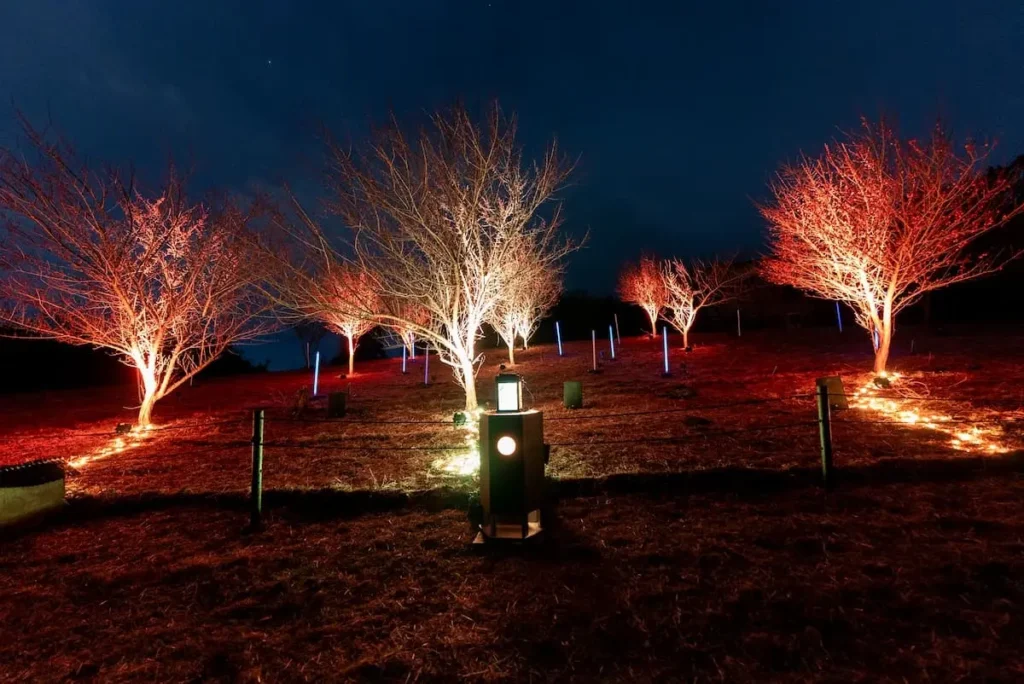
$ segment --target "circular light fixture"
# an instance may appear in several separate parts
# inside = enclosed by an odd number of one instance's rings
[[[512,436],[504,436],[499,438],[496,444],[498,452],[503,456],[511,456],[517,451],[517,442]]]

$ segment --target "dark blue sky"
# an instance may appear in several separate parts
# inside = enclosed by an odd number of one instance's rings
[[[680,255],[760,251],[763,228],[750,199],[763,197],[766,180],[781,161],[812,151],[863,115],[895,115],[904,132],[919,133],[941,114],[959,134],[976,133],[998,139],[997,162],[1024,152],[1024,5],[1018,1],[842,2],[685,2],[367,0],[326,2],[30,0],[0,6],[0,92],[36,121],[50,113],[59,128],[89,157],[121,163],[132,160],[144,178],[157,172],[169,154],[194,166],[197,190],[215,186],[238,191],[288,181],[311,190],[317,186],[320,150],[315,131],[322,122],[341,136],[357,140],[392,109],[406,121],[462,98],[472,107],[493,98],[519,114],[523,143],[534,149],[555,135],[565,151],[580,158],[573,185],[564,193],[568,229],[592,233],[588,248],[572,259],[568,286],[610,293],[619,263],[644,249]],[[0,118],[0,135],[8,142],[16,128],[10,111]]]

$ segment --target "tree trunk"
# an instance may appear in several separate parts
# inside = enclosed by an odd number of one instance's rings
[[[348,376],[354,376],[354,353],[355,351],[354,336],[348,336],[348,364],[349,368],[348,372]]]
[[[142,397],[137,424],[144,427],[150,425],[153,407],[158,399],[158,391],[159,387],[154,367],[146,364],[142,356],[133,357],[139,374],[138,379],[142,392]]]
[[[688,329],[684,329],[683,333],[684,349],[689,348],[688,337]]]
[[[476,409],[478,405],[475,384],[475,370],[470,357],[464,356],[460,361],[459,367],[455,369],[461,376],[466,394],[465,407],[466,411],[472,411]]]
[[[883,324],[878,330],[879,342],[878,347],[875,352],[874,373],[879,374],[884,373],[887,369],[887,365],[893,332],[893,327],[892,322],[883,320]]]
[[[651,337],[656,338],[658,333],[657,332],[657,313],[652,314],[650,311],[646,311],[648,316],[651,324]]]
[[[416,359],[416,352],[415,339],[414,335],[410,334],[409,337],[409,345],[408,343],[411,361]]]
[[[514,349],[514,343],[508,343],[507,346],[508,347],[509,365],[515,366]]]
[[[145,427],[151,424],[151,420],[153,408],[157,400],[155,389],[146,388],[140,407],[137,422],[137,426]]]

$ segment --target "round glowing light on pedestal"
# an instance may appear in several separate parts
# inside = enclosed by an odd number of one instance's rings
[[[496,447],[499,453],[504,456],[511,456],[517,451],[517,442],[512,436],[504,436],[499,438],[496,444]]]

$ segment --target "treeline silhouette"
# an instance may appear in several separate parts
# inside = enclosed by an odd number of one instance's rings
[[[53,341],[15,337],[13,331],[0,328],[0,394],[23,392],[133,384],[136,380],[136,373],[110,353],[85,346],[74,346]],[[200,373],[198,377],[214,377],[266,371],[267,364],[254,364],[244,358],[234,349],[230,349]]]

